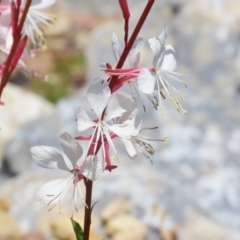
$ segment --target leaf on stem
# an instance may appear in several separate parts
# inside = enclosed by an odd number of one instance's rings
[[[76,240],[83,240],[84,234],[82,229],[79,223],[77,222],[72,218],[71,217],[71,221],[73,228],[74,231],[76,236]]]

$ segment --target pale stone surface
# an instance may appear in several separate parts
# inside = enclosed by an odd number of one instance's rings
[[[53,236],[60,240],[75,240],[76,238],[75,234],[73,230],[71,222],[69,216],[59,214],[61,215],[55,216],[55,217],[50,223],[50,231],[52,232]],[[93,223],[90,233],[90,239],[95,240],[100,240],[102,239],[99,234],[94,231],[94,216],[92,219]],[[82,228],[84,227],[83,223],[84,219],[84,214],[82,213],[77,213],[79,214],[74,214],[74,220],[78,222]]]
[[[176,229],[170,229],[164,228],[160,230],[160,234],[161,240],[176,240],[180,239],[178,237],[179,231]]]
[[[28,233],[23,235],[21,239],[22,240],[46,240],[45,236],[41,233],[39,232],[30,232]]]
[[[0,211],[0,239],[3,240],[20,240],[22,236],[22,234],[21,230],[17,221],[7,213]]]
[[[0,211],[7,212],[9,211],[11,203],[10,204],[10,199],[6,196],[2,195],[1,197],[0,195]]]
[[[132,204],[129,202],[113,201],[107,205],[101,210],[100,217],[103,222],[106,222],[113,218],[117,216],[117,215],[126,214],[130,213],[130,212],[132,208]]]
[[[153,165],[140,156],[134,160],[127,159],[126,155],[121,154],[119,168],[111,173],[107,173],[95,184],[94,193],[94,201],[110,201],[122,195],[126,196],[133,202],[134,208],[145,225],[153,227],[159,231],[159,219],[153,221],[153,214],[148,214],[153,203],[165,206],[172,217],[178,222],[186,222],[186,226],[192,221],[195,225],[190,225],[188,239],[185,231],[186,240],[192,240],[212,237],[205,232],[216,230],[216,237],[220,239],[232,239],[219,229],[225,228],[218,222],[239,230],[240,218],[238,214],[240,210],[239,193],[240,186],[239,175],[239,159],[240,145],[239,112],[236,107],[240,104],[238,85],[239,79],[239,1],[233,0],[200,0],[194,1],[188,0],[179,8],[179,12],[173,15],[167,1],[155,1],[154,11],[150,15],[143,30],[140,34],[147,42],[148,38],[159,34],[165,22],[168,22],[168,36],[167,43],[173,44],[176,50],[179,67],[177,71],[191,74],[186,79],[189,87],[184,90],[185,100],[184,105],[188,112],[185,118],[177,113],[170,104],[166,103],[166,116],[156,118],[151,116],[151,125],[155,120],[162,128],[152,134],[158,138],[169,137],[168,145],[160,144],[155,145],[158,150],[153,158]],[[86,35],[79,31],[79,36],[73,40],[78,42],[79,46],[87,44],[86,50],[88,61],[88,75],[92,78],[99,75],[98,66],[100,62],[109,62],[115,64],[111,47],[111,35],[114,29],[121,40],[123,23],[118,6],[114,8],[115,2],[110,0],[102,2],[84,1],[77,1],[64,1],[65,5],[78,3],[84,11],[84,6],[97,12],[116,15],[120,21],[110,21],[96,28],[90,35]],[[54,145],[58,136],[48,132],[60,122],[61,131],[68,130],[72,132],[76,129],[75,118],[77,108],[83,101],[78,98],[65,100],[56,107],[60,109],[55,119],[49,119],[48,131],[40,131],[35,134],[35,139],[41,138],[42,134],[50,134],[55,141],[45,141],[44,144]],[[36,207],[29,211],[30,202],[34,202],[34,191],[31,192],[32,200],[20,204],[18,200],[23,190],[28,200],[28,192],[22,189],[29,189],[29,182],[34,181],[36,177],[30,173],[30,177],[18,184],[19,179],[15,179],[12,189],[17,185],[17,190],[13,191],[15,197],[14,208],[18,219],[27,214],[29,223],[34,218],[28,213],[36,211],[35,219],[39,213]],[[186,205],[194,205],[205,215],[214,219],[215,223],[205,219],[201,221],[202,227],[196,221],[183,217]],[[132,9],[132,24],[138,18],[141,8],[147,1],[130,1],[131,6],[139,6]],[[22,138],[16,139],[21,143],[25,141],[31,142],[30,133],[34,132],[34,127],[22,132]],[[141,66],[146,63],[151,64],[152,59],[149,55],[150,51],[144,51],[141,57]],[[76,19],[81,27],[89,16],[85,15],[85,19]],[[144,114],[143,119],[148,120],[149,114]],[[61,48],[62,42],[56,43],[56,47]],[[46,176],[42,176],[38,179],[48,180]],[[209,230],[208,225],[214,228]]]
[[[146,240],[146,236],[142,236],[141,233],[135,232],[128,230],[126,231],[120,232],[113,236],[112,240],[123,240],[121,239],[128,240]],[[136,231],[138,231],[137,229]]]
[[[129,240],[145,240],[147,236],[147,231],[146,226],[145,226],[136,218],[130,215],[124,214],[123,214],[109,220],[106,224],[105,229],[107,235],[117,239],[119,240],[120,238],[119,236],[123,237],[124,235],[124,239]]]
[[[240,239],[240,233],[232,229],[228,229],[228,228],[222,225],[217,224],[198,213],[194,211],[190,210],[187,213],[186,220],[185,224],[181,227],[180,235],[180,239],[187,240],[203,240],[201,239],[208,240],[225,240],[227,239],[236,240]]]
[[[53,112],[53,106],[44,99],[37,95],[10,83],[9,82],[4,90],[2,97],[2,101],[6,104],[0,107],[0,128],[1,126],[0,135],[0,161],[6,145],[13,137],[16,132],[22,125],[27,123],[40,117],[48,115]]]

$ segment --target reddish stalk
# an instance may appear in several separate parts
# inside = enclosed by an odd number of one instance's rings
[[[128,43],[126,44],[122,54],[120,58],[116,68],[122,68],[125,61],[142,27],[153,5],[155,0],[149,0],[137,24]],[[85,205],[84,225],[84,236],[83,240],[89,240],[90,230],[91,221],[92,203],[92,192],[93,182],[89,180],[85,181],[86,191],[86,196],[85,200],[86,206]],[[118,76],[113,76],[109,84],[110,89],[112,90],[117,82]],[[125,38],[126,40],[126,35]]]
[[[84,221],[84,236],[83,240],[89,240],[90,233],[91,219],[92,205],[91,207],[92,195],[92,191],[93,183],[92,181],[87,179],[88,180],[85,180],[86,193],[85,202],[86,206],[85,204]]]
[[[13,37],[13,44],[12,46],[6,62],[5,68],[3,74],[0,84],[0,98],[2,94],[2,92],[8,81],[10,77],[13,70],[12,66],[12,62],[14,58],[18,47],[21,40],[22,34],[21,34],[24,23],[26,19],[27,14],[30,6],[32,2],[32,0],[27,0],[26,4],[23,10],[23,11],[19,24],[14,22],[11,24],[15,25],[13,29],[15,28],[16,32],[14,33],[13,31],[14,36]]]
[[[156,0],[149,0],[138,22],[135,28],[129,41],[126,45],[116,67],[117,68],[122,68],[125,61],[136,39],[147,17],[155,1]],[[109,86],[111,90],[112,91],[116,82],[118,78],[118,76],[113,76],[110,80]]]
[[[127,0],[119,0],[119,2],[123,15],[123,17],[125,21],[124,30],[125,30],[125,34],[124,39],[125,45],[127,45],[128,39],[129,22],[130,14],[128,6],[128,4]]]
[[[126,44],[122,54],[116,67],[118,69],[122,68],[125,61],[139,33],[155,1],[156,0],[149,0],[137,24],[128,43]],[[89,180],[87,180],[86,182],[85,180],[86,194],[85,200],[86,206],[85,205],[84,225],[84,236],[83,240],[89,240],[90,233],[91,217],[92,208],[91,204],[92,198],[92,192],[93,182]],[[118,76],[113,76],[109,84],[110,89],[112,90],[117,82]],[[98,150],[101,147],[99,146]]]

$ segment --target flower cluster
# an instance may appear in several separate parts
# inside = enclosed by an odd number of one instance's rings
[[[144,42],[142,38],[138,38],[135,43],[129,54],[129,58],[130,68],[115,69],[109,64],[101,64],[99,69],[105,72],[111,77],[114,76],[118,76],[118,79],[113,90],[114,91],[121,87],[128,82],[138,97],[143,92],[151,102],[156,110],[159,106],[163,114],[162,100],[168,97],[179,112],[186,113],[179,100],[183,99],[182,93],[173,86],[172,81],[174,80],[182,83],[186,86],[186,82],[178,78],[185,75],[174,72],[177,66],[174,48],[170,45],[165,45],[167,34],[167,26],[165,25],[163,30],[159,36],[151,38],[148,41],[150,47],[153,53],[153,57],[152,66],[148,67],[138,67],[140,59],[140,52],[144,45]],[[118,59],[120,55],[120,46],[117,37],[114,33],[112,36],[112,45],[115,58]]]
[[[14,69],[19,65],[24,67],[28,59],[34,56],[36,52],[42,49],[46,46],[42,31],[39,26],[42,24],[50,25],[53,22],[54,18],[40,11],[54,4],[56,0],[9,0],[2,0],[0,3],[0,52],[5,56],[5,60],[0,64],[0,98],[2,93],[2,92]]]
[[[146,139],[141,136],[142,129],[143,121],[138,115],[138,107],[136,95],[140,97],[141,94],[145,94],[157,110],[159,105],[163,113],[162,100],[169,98],[177,109],[179,111],[185,112],[178,97],[181,93],[173,86],[172,81],[175,80],[184,83],[180,78],[181,74],[174,72],[176,68],[175,51],[171,45],[165,45],[167,34],[166,24],[160,35],[149,39],[148,42],[153,53],[152,67],[139,67],[140,61],[140,52],[144,46],[144,40],[141,38],[136,39],[128,55],[129,63],[129,68],[114,68],[108,63],[100,64],[100,70],[108,74],[108,79],[98,77],[91,82],[86,94],[86,98],[89,105],[89,112],[80,106],[77,113],[77,117],[76,121],[78,131],[82,134],[74,139],[66,133],[60,136],[60,145],[71,164],[67,165],[66,161],[58,150],[50,147],[36,147],[32,148],[32,153],[34,161],[39,165],[46,168],[58,168],[68,172],[69,178],[52,181],[44,185],[37,193],[38,201],[44,205],[61,203],[70,185],[74,185],[73,198],[75,203],[75,200],[78,182],[83,179],[86,181],[94,181],[106,170],[111,171],[117,167],[118,153],[114,143],[114,138],[120,138],[130,158],[135,158],[139,152],[151,160],[151,156],[155,152],[153,147],[151,146],[150,141],[166,141],[166,139]],[[113,33],[112,38],[113,53],[117,61],[121,58],[122,53],[117,36]],[[125,84],[129,84],[134,93],[130,94],[120,90]],[[81,141],[88,141],[87,147],[84,153],[79,143]]]

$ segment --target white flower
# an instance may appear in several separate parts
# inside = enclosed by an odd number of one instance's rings
[[[154,56],[153,63],[153,69],[150,70],[145,68],[141,70],[137,78],[139,90],[146,94],[153,94],[155,89],[158,94],[158,100],[160,103],[161,110],[163,111],[161,104],[161,96],[165,98],[164,94],[162,90],[164,89],[167,95],[176,107],[179,112],[180,109],[183,113],[187,112],[182,108],[177,95],[178,95],[182,98],[182,94],[171,84],[170,80],[173,79],[182,83],[186,84],[185,82],[180,80],[176,76],[182,75],[175,72],[174,71],[176,68],[175,52],[174,48],[170,45],[165,45],[165,41],[167,37],[167,29],[166,24],[161,34],[157,37],[151,38],[148,40],[150,47],[153,52]]]
[[[42,31],[38,26],[38,25],[43,23],[44,24],[50,26],[50,22],[51,24],[55,19],[56,18],[48,14],[41,12],[42,9],[45,9],[53,5],[56,1],[57,0],[32,0],[32,2],[27,15],[26,22],[25,22],[23,30],[30,38],[35,45],[39,44],[44,46],[45,44],[45,40],[43,36]],[[26,0],[24,0],[22,4],[22,6],[24,6],[26,2]]]
[[[12,47],[13,42],[12,29],[13,28],[10,28],[5,25],[6,21],[3,21],[7,19],[5,19],[0,17],[0,51],[6,54],[7,55],[9,55],[10,52]],[[18,62],[19,65],[23,67],[26,67],[26,63],[32,56],[31,54],[26,47],[23,50],[23,51]],[[14,52],[17,53],[17,52],[18,51]]]
[[[118,127],[128,116],[124,116],[125,114],[120,118],[117,118],[116,121],[117,124],[112,127],[112,131],[121,138],[122,142],[123,142],[125,147],[128,154],[131,158],[135,158],[139,152],[140,153],[142,154],[146,157],[152,162],[151,156],[149,155],[154,155],[155,151],[151,144],[148,143],[152,141],[162,142],[166,142],[168,138],[162,139],[152,139],[141,137],[140,134],[142,130],[148,130],[146,129],[142,129],[142,121],[136,118],[136,111],[133,111],[131,114],[132,119],[135,121],[131,121],[129,125],[128,125],[123,133],[121,130],[122,129]],[[113,129],[115,128],[116,125],[117,129]],[[154,127],[152,130],[155,129]]]
[[[100,78],[98,78],[93,81],[89,87],[87,94],[87,99],[89,104],[91,108],[97,116],[97,120],[91,120],[84,109],[80,107],[78,111],[77,120],[77,125],[80,132],[84,131],[90,128],[94,129],[90,139],[89,147],[88,148],[88,153],[91,147],[91,154],[95,155],[98,150],[99,144],[101,142],[103,146],[103,155],[106,162],[106,169],[110,170],[116,167],[112,165],[108,155],[110,150],[114,158],[118,159],[117,152],[114,145],[112,140],[115,136],[119,136],[123,138],[127,138],[129,136],[133,136],[137,135],[140,130],[140,125],[137,127],[135,127],[135,117],[137,109],[135,102],[131,95],[122,92],[118,93],[111,94],[110,88],[108,87],[108,83]],[[84,137],[80,138],[78,139],[84,139]]]
[[[23,26],[23,35],[27,35],[31,40],[36,47],[44,47],[45,45],[45,40],[43,36],[42,31],[38,25],[43,23],[49,26],[50,26],[50,23],[54,21],[54,17],[48,14],[41,12],[40,10],[44,9],[53,5],[56,1],[57,0],[32,0],[29,10],[27,14],[25,22]],[[1,25],[6,27],[11,30],[11,1],[7,0],[3,0],[2,3],[7,5],[10,7],[6,8],[5,8],[0,17]],[[25,6],[27,0],[23,0],[21,6],[20,11],[22,12]]]
[[[144,41],[143,38],[137,38],[132,47],[129,53],[128,58],[130,65],[130,67],[137,67],[140,60],[140,52],[142,49],[144,45]],[[119,61],[121,53],[120,48],[120,46],[117,35],[114,32],[112,35],[112,47],[113,51],[116,61]]]
[[[54,204],[55,207],[58,203],[60,212],[63,200],[69,189],[72,185],[74,187],[73,196],[73,201],[76,209],[76,200],[78,190],[82,198],[82,194],[78,182],[84,177],[93,181],[97,179],[103,172],[104,168],[101,161],[98,160],[97,156],[94,157],[92,156],[87,157],[85,161],[80,160],[83,153],[83,149],[76,140],[71,137],[68,133],[63,133],[59,138],[59,143],[61,147],[67,158],[64,157],[58,149],[52,147],[44,146],[38,146],[31,148],[32,156],[36,164],[44,168],[53,169],[59,169],[64,171],[68,174],[68,178],[54,180],[49,182],[45,184],[38,190],[37,195],[37,202],[43,205],[47,205]]]

